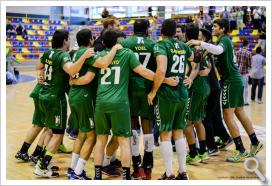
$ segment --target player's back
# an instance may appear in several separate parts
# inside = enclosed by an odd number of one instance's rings
[[[128,48],[132,50],[139,61],[143,66],[153,71],[157,70],[156,69],[156,64],[154,58],[154,54],[153,50],[155,43],[154,41],[145,35],[141,34],[138,34],[131,36],[124,40],[122,42],[123,47]],[[145,79],[139,75],[133,72],[132,72],[130,76],[130,87],[142,88],[146,88],[147,85],[151,85],[152,84],[150,81]]]
[[[41,62],[44,64],[45,68],[45,77],[43,90],[42,90],[40,98],[46,100],[48,99],[51,100],[65,95],[66,90],[67,91],[69,80],[69,76],[63,69],[64,64],[67,62],[71,61],[68,53],[64,51],[56,49],[51,49],[47,51],[46,51],[41,58]]]
[[[96,103],[98,105],[102,103],[103,105],[108,104],[117,103],[128,102],[128,87],[130,71],[134,68],[140,64],[131,50],[126,48],[118,50],[111,64],[106,68],[100,69],[97,75],[98,77],[98,86]],[[111,50],[110,49],[106,49],[97,55],[104,56]]]
[[[186,69],[186,65],[188,62],[187,58],[188,59],[191,55],[191,51],[188,46],[184,43],[176,39],[172,38],[164,38],[166,39],[160,41],[155,44],[154,49],[154,54],[155,56],[162,55],[167,56],[167,66],[166,75],[164,76],[168,77],[175,76],[180,78],[181,79],[179,83],[178,87],[171,87],[166,85],[162,85],[159,91],[159,96],[164,99],[171,101],[178,101],[182,99],[183,100],[187,99],[188,95],[187,89],[183,83],[185,76]]]

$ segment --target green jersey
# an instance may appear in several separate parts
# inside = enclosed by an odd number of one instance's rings
[[[63,67],[66,63],[71,61],[70,56],[67,52],[60,50],[55,49],[51,49],[47,51],[46,51],[41,58],[41,64],[42,62],[45,66],[45,78],[43,91],[40,93],[41,97],[40,98],[44,100],[50,100],[64,96],[67,89],[69,85],[69,76],[63,69]]]
[[[84,93],[89,92],[91,96],[91,97],[95,97],[97,88],[97,78],[93,79],[91,83],[86,85],[72,85],[69,91],[69,92],[73,93],[68,95],[76,95],[76,91],[77,92],[82,89],[85,89]],[[88,71],[95,73],[96,73],[97,70],[93,67],[88,64],[88,61],[91,61],[91,58],[88,58],[85,62],[80,70],[73,78],[78,78],[85,75]],[[73,56],[73,60],[72,58],[73,63],[74,63],[84,54],[87,49],[86,47],[80,47]],[[82,95],[78,95],[79,97]]]
[[[155,63],[153,50],[155,43],[153,40],[144,35],[140,34],[136,34],[136,35],[131,36],[124,40],[121,43],[123,47],[131,49],[134,53],[142,65],[149,69],[153,71],[155,71],[156,66]],[[130,87],[142,88],[146,88],[149,84],[149,88],[152,84],[153,83],[151,81],[147,80],[136,73],[132,72],[130,76],[130,83],[129,81]]]
[[[208,76],[204,76],[196,75],[198,76],[194,79],[191,89],[190,87],[190,91],[196,92],[207,95],[210,91],[208,79]],[[199,65],[200,65],[200,70],[203,70],[208,67],[208,60],[207,51],[206,53],[203,49],[202,51],[203,55],[203,58]],[[194,48],[190,48],[194,51],[197,50]],[[188,66],[191,68],[191,65]]]
[[[111,103],[117,103],[128,102],[128,86],[130,71],[136,67],[140,64],[133,52],[130,49],[124,48],[119,50],[118,50],[111,64],[106,68],[100,69],[97,74],[98,82],[98,88],[97,92],[96,105],[98,106],[103,104],[103,106],[107,107],[107,104],[110,108]],[[92,60],[89,61],[90,66],[100,57],[106,56],[110,49],[106,49],[101,52],[97,53]]]
[[[219,55],[215,55],[215,64],[221,77],[222,81],[237,82],[242,82],[241,76],[239,72],[237,62],[236,64],[236,59],[233,46],[231,41],[230,40],[227,35],[222,35],[218,40],[218,45],[222,46],[224,50],[224,52],[223,53]]]
[[[162,84],[158,92],[158,94],[159,98],[170,101],[174,102],[178,102],[182,100],[187,100],[188,96],[188,91],[187,87],[183,84],[183,81],[185,77],[186,68],[186,64],[189,63],[187,59],[191,56],[192,52],[188,46],[184,43],[176,39],[171,38],[167,38],[163,40],[156,43],[154,47],[154,53],[155,57],[161,55],[167,56],[167,65],[166,76],[164,77],[169,77],[174,76],[178,77],[181,79],[177,87],[171,87],[167,85]]]

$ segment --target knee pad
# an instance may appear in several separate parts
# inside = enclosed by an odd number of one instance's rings
[[[64,134],[65,133],[65,129],[52,129],[52,133],[55,134]]]

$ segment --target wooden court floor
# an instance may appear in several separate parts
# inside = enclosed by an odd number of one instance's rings
[[[36,82],[34,81],[7,86],[6,93],[6,159],[7,164],[6,171],[6,180],[30,180],[41,179],[34,176],[33,172],[35,167],[30,163],[22,163],[15,159],[14,156],[21,146],[25,137],[27,130],[30,129],[34,107],[32,100],[29,96],[29,94],[34,87]],[[217,156],[213,157],[205,164],[202,163],[197,166],[189,165],[187,167],[187,171],[191,180],[225,180],[234,179],[241,180],[256,179],[257,177],[252,173],[246,172],[243,163],[229,163],[224,161],[224,158],[232,153],[234,146],[233,144],[227,151],[223,151]],[[245,107],[248,116],[252,119],[256,133],[260,136],[260,140],[265,144],[265,129],[266,125],[265,118],[266,118],[265,87],[264,92],[263,104],[259,104],[250,101],[250,106]],[[53,159],[53,163],[60,167],[60,177],[55,179],[66,179],[66,172],[70,162],[71,154],[57,153]],[[158,179],[164,171],[159,147],[154,147],[154,167],[152,177],[154,179]],[[260,162],[260,171],[265,175],[266,149],[265,147],[257,156]],[[94,166],[92,156],[88,162],[85,170],[86,170],[88,176],[93,177],[94,175]],[[242,138],[247,149],[249,149],[250,142],[247,136],[243,130],[240,130],[242,134]],[[72,140],[65,136],[64,139],[64,143],[70,148],[72,148],[73,142]],[[173,161],[173,170],[176,172],[178,170],[176,157]],[[28,153],[32,154],[37,142],[35,140]],[[35,75],[35,71],[21,71],[22,74],[26,74]],[[104,179],[123,179],[120,177],[114,178],[103,176]]]

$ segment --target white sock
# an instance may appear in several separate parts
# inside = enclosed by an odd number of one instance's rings
[[[172,155],[173,157],[172,145],[170,141],[164,141],[160,143],[161,153],[162,151],[162,156],[164,161],[165,171],[167,176],[173,175],[172,174]]]
[[[85,165],[87,161],[83,159],[79,158],[77,165],[74,172],[78,175],[80,175],[84,169]]]
[[[180,139],[179,138],[176,142],[175,140],[175,145],[176,149],[177,157],[179,165],[179,171],[180,173],[185,172],[186,172],[186,157],[187,153],[186,148],[186,141],[184,137]]]
[[[138,134],[136,130],[132,130],[132,136],[130,138],[131,152],[132,156],[138,156],[140,154],[139,149],[139,138]]]
[[[154,143],[154,139],[153,134],[144,134],[143,136],[144,150],[147,152],[151,152],[153,151]]]
[[[116,150],[111,157],[110,163],[111,162],[112,162],[116,160]]]
[[[195,128],[193,128],[194,130],[195,140],[196,148],[199,149],[200,147],[198,138],[197,133]]]
[[[104,167],[110,165],[110,163],[112,156],[109,156],[105,154],[104,157],[103,161],[103,165],[102,166]]]
[[[80,155],[73,152],[72,155],[72,156],[71,160],[72,158],[70,168],[74,170],[75,170],[75,168],[79,159]]]

